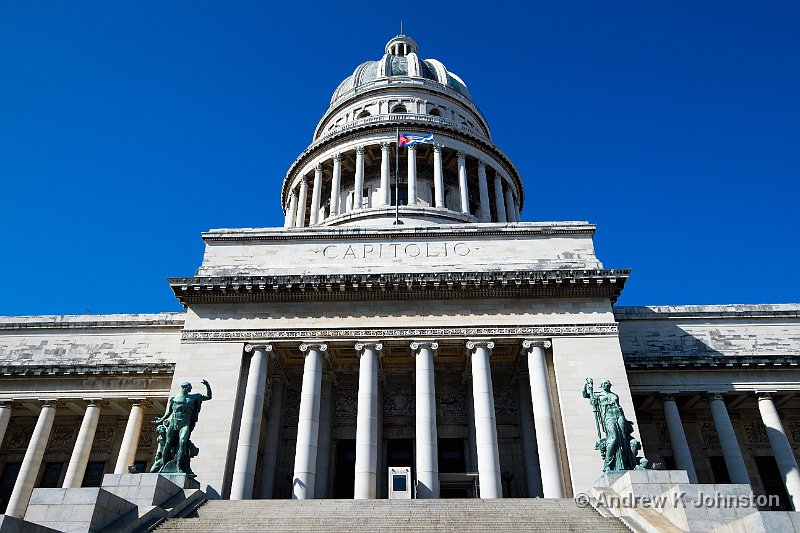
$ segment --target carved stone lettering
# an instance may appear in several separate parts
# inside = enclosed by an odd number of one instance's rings
[[[383,243],[331,244],[321,248],[321,254],[324,259],[342,261],[362,261],[404,258],[420,259],[454,257],[463,257],[471,254],[473,250],[465,242],[428,242],[426,243]]]

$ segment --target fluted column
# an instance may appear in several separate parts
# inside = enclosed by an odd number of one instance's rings
[[[321,387],[323,367],[323,354],[327,349],[327,345],[320,343],[308,343],[300,345],[300,349],[305,355],[300,405],[298,419],[298,428],[292,488],[292,499],[314,499],[317,453],[319,433],[319,420]]]
[[[678,469],[687,471],[688,476],[690,483],[698,483],[696,472],[693,463],[690,450],[674,395],[672,394],[665,394],[661,396],[667,428],[675,459],[675,462]]]
[[[408,176],[407,185],[408,200],[407,205],[414,206],[417,202],[417,170],[416,165],[417,145],[407,145]]]
[[[334,376],[331,374],[323,374],[322,383],[321,396],[320,419],[315,490],[315,498],[320,499],[326,498],[327,494],[330,467],[331,449],[332,416],[333,400],[333,384]]]
[[[516,222],[520,222],[521,220],[521,216],[519,203],[519,199],[517,199],[514,203],[515,216],[515,220]]]
[[[794,512],[800,510],[800,472],[798,472],[798,465],[791,446],[789,442],[772,397],[766,393],[760,393],[758,397],[758,406],[776,462]]]
[[[300,189],[295,223],[296,227],[305,227],[306,206],[308,190],[308,184],[307,180],[304,176],[300,181]]]
[[[356,149],[355,185],[353,210],[363,209],[364,168],[364,162],[365,148],[361,146]]]
[[[713,393],[708,395],[712,414],[726,466],[732,483],[750,484],[750,481],[737,439],[722,395],[718,393]]]
[[[5,434],[11,418],[12,408],[12,402],[4,400],[0,402],[0,446],[2,446]]]
[[[273,376],[272,381],[272,388],[267,416],[265,451],[258,493],[258,497],[271,499],[274,491],[274,483],[280,439],[281,423],[285,390],[285,377]]]
[[[115,468],[114,474],[120,475],[128,473],[128,466],[133,465],[136,456],[143,418],[143,414],[145,399],[131,399],[131,410],[124,434],[122,443]]]
[[[295,227],[295,222],[297,209],[297,205],[298,201],[297,195],[293,189],[290,195],[290,199],[289,206],[286,213],[285,228]]]
[[[5,511],[6,515],[23,518],[29,502],[50,436],[56,412],[55,401],[44,401],[32,435],[27,447],[14,487]]]
[[[310,225],[316,225],[319,221],[319,215],[321,200],[322,177],[323,173],[323,168],[321,163],[318,163],[315,168],[315,172],[312,191],[312,198],[310,218]]]
[[[478,161],[478,176],[479,188],[480,202],[481,218],[483,222],[491,222],[491,212],[486,173],[486,163],[483,161]]]
[[[505,205],[502,181],[500,174],[497,174],[494,180],[495,199],[498,222],[505,223],[507,222],[506,210]]]
[[[87,405],[68,466],[64,481],[62,485],[63,488],[77,488],[81,487],[99,420],[101,409],[100,401],[95,399],[87,399]]]
[[[391,203],[390,172],[390,155],[391,143],[387,142],[381,142],[381,173],[380,177],[381,199],[381,205],[387,206]]]
[[[520,431],[522,439],[526,478],[527,497],[543,497],[543,492],[541,482],[541,477],[532,407],[531,389],[528,372],[521,372],[516,379],[520,410]]]
[[[544,340],[525,340],[522,344],[527,356],[533,412],[537,442],[543,494],[545,498],[564,498],[564,481],[560,461],[560,456],[555,427],[555,417],[553,411],[548,372],[546,363],[545,350],[551,347],[551,342]]]
[[[467,176],[465,154],[459,151],[457,155],[460,201],[460,208],[462,213],[469,213],[469,206],[467,182]]]
[[[469,340],[466,345],[471,355],[471,363],[476,434],[476,441],[480,490],[481,499],[492,498],[502,498],[502,488],[495,414],[491,370],[489,359],[494,345],[493,341],[483,340]]]
[[[442,146],[438,145],[434,145],[433,149],[434,153],[434,202],[435,207],[440,208],[445,207],[444,198],[443,168],[442,153]]]
[[[273,349],[271,344],[263,345],[247,345],[244,351],[252,353],[246,386],[232,480],[230,499],[234,500],[251,499],[253,494],[257,458],[268,373],[269,354]]]
[[[439,498],[438,459],[435,389],[434,355],[439,343],[429,341],[416,341],[409,344],[415,357],[415,380],[416,384],[415,397],[416,472],[417,478],[417,498]]]
[[[514,207],[514,201],[512,189],[509,185],[506,189],[505,194],[506,214],[508,222],[517,222]]]
[[[354,495],[354,499],[375,499],[377,490],[376,478],[378,447],[377,436],[378,404],[378,361],[379,353],[382,349],[382,343],[356,343],[355,348],[360,355],[356,437],[356,449]]]
[[[330,217],[337,216],[340,212],[339,204],[341,184],[341,155],[336,153],[333,157],[333,170],[331,187],[330,206]]]

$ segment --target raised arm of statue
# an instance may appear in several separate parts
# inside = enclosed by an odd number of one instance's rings
[[[205,386],[207,390],[207,394],[206,395],[202,400],[202,401],[211,400],[212,398],[212,391],[210,385],[207,380],[203,379],[202,382]]]

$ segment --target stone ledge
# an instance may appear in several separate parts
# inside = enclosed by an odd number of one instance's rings
[[[707,320],[712,319],[743,318],[800,318],[800,303],[793,303],[789,304],[741,304],[707,305],[661,306],[624,306],[614,307],[615,318],[620,321],[633,320],[672,320],[678,318]]]
[[[172,313],[144,314],[78,315],[45,315],[23,316],[0,316],[0,330],[9,329],[55,329],[140,328],[179,328],[183,326],[185,318],[185,313],[176,312]]]

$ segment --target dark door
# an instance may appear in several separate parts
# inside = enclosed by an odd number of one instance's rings
[[[771,456],[765,456],[761,457],[754,457],[766,496],[777,496],[779,500],[779,505],[775,506],[770,506],[770,510],[790,511],[791,508],[786,490],[775,459]]]
[[[352,499],[354,495],[354,479],[356,448],[354,439],[342,439],[337,441],[336,448],[335,480],[334,489],[334,498],[341,499]]]

